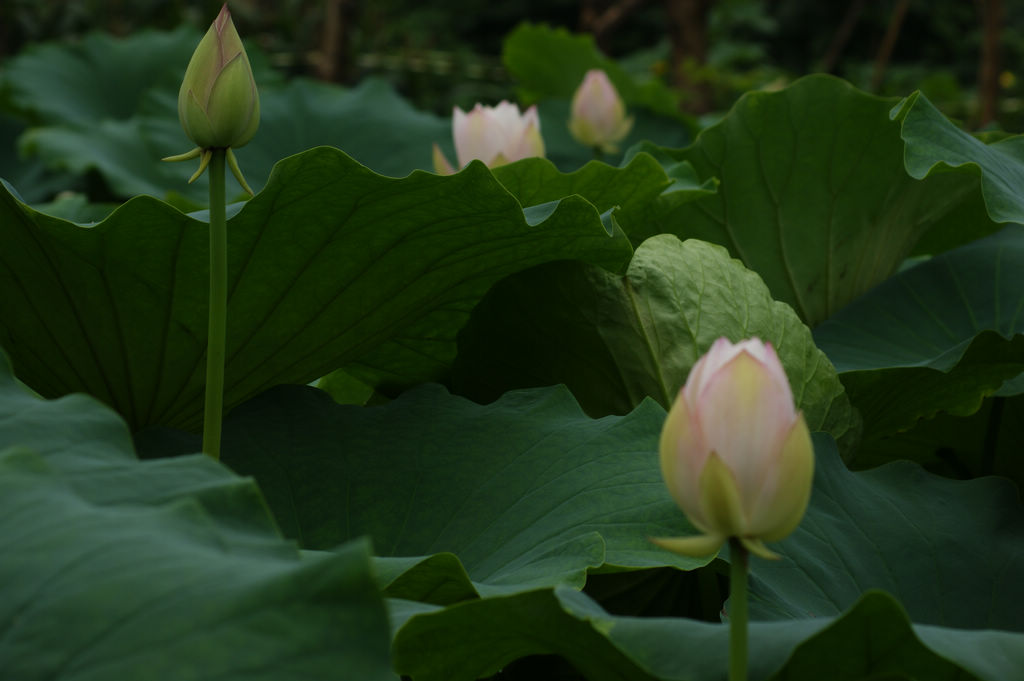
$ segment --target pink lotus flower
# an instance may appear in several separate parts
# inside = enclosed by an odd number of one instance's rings
[[[795,409],[789,381],[772,346],[754,338],[735,344],[720,337],[692,369],[685,384],[668,415],[661,434],[660,453],[662,473],[672,497],[702,535],[679,538],[658,538],[651,541],[683,555],[702,556],[715,552],[729,537],[737,537],[748,550],[765,558],[778,558],[762,542],[780,540],[796,529],[807,507],[812,484],[814,460],[813,447],[803,415]]]
[[[632,117],[626,118],[623,102],[615,88],[604,71],[599,69],[592,69],[587,72],[583,81],[574,94],[571,107],[570,132],[581,144],[607,152],[617,151],[617,143],[627,136],[634,122]]]
[[[465,167],[471,160],[479,159],[491,168],[529,157],[544,157],[545,150],[540,131],[540,124],[536,108],[532,106],[521,114],[516,104],[503,101],[495,107],[488,107],[478,103],[468,114],[456,106],[453,111],[453,134],[459,168]],[[433,153],[435,170],[440,174],[452,174],[456,171],[435,143]]]

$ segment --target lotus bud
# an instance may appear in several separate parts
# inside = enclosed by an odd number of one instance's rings
[[[204,170],[210,159],[210,149],[225,148],[229,165],[242,186],[251,194],[250,190],[242,177],[231,149],[243,146],[251,140],[259,125],[260,112],[258,92],[249,60],[225,3],[211,26],[197,47],[186,69],[178,99],[179,118],[186,135],[198,146],[193,151],[163,160],[183,160],[200,156],[200,168],[190,181],[194,181]]]
[[[492,168],[528,157],[544,157],[545,149],[540,130],[540,123],[536,107],[532,106],[521,114],[516,104],[503,101],[495,107],[489,107],[478,104],[467,114],[456,106],[453,111],[453,134],[459,169],[475,159],[483,161],[488,167]],[[435,143],[433,155],[435,170],[440,174],[450,174],[456,171]]]
[[[599,69],[592,69],[587,72],[583,81],[574,94],[571,107],[570,132],[580,143],[604,152],[617,152],[617,143],[627,136],[632,127],[634,119],[626,116],[623,102],[615,88],[604,71]]]
[[[753,338],[734,345],[727,338],[720,338],[692,369],[666,419],[660,439],[661,470],[671,496],[702,535],[679,538],[656,538],[651,540],[667,549],[689,556],[704,556],[715,552],[728,538],[736,537],[749,551],[765,558],[779,558],[763,544],[783,539],[797,527],[806,509],[811,491],[814,463],[813,447],[804,417],[795,408],[789,382],[773,347]]]

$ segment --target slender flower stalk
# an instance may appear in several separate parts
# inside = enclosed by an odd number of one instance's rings
[[[209,167],[210,288],[203,444],[203,451],[217,460],[220,455],[226,349],[227,312],[227,243],[225,170],[229,167],[240,185],[250,195],[254,194],[243,177],[232,149],[245,145],[255,134],[259,121],[259,98],[249,61],[225,3],[210,28],[197,47],[188,65],[179,93],[178,108],[180,121],[186,134],[197,146],[189,152],[163,159],[167,161],[180,161],[199,158],[199,168],[189,181],[194,182]]]
[[[747,549],[735,537],[730,542],[730,608],[729,612],[730,640],[729,681],[747,681],[748,640],[748,593],[747,584],[749,555]]]
[[[210,283],[209,312],[203,444],[203,451],[215,459],[219,459],[223,408],[224,371],[226,347],[227,295],[227,242],[225,180],[226,149],[214,148],[211,155],[209,183],[210,207],[209,216],[210,250],[209,266]]]

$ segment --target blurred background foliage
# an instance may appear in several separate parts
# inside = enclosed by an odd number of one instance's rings
[[[621,71],[615,84],[636,90],[626,103],[656,113],[640,131],[652,135],[666,131],[665,118],[683,122],[687,135],[663,134],[657,143],[682,145],[701,127],[718,119],[745,90],[782,87],[804,74],[828,71],[880,96],[903,96],[919,88],[946,113],[969,130],[998,129],[1014,132],[1024,129],[1024,33],[1024,0],[626,0],[450,0],[443,2],[392,0],[235,0],[229,4],[236,24],[264,74],[260,89],[283,87],[288,80],[309,79],[356,89],[379,79],[387,83],[420,114],[414,125],[433,136],[455,105],[468,108],[478,101],[554,99],[551,110],[564,114],[571,91],[545,91],[537,64],[529,74],[509,50],[507,40],[523,22],[565,30],[546,35],[571,51],[569,74],[595,62]],[[88,158],[57,162],[58,154],[97,155],[63,130],[31,130],[71,121],[78,134],[110,140],[164,139],[173,133],[158,121],[172,112],[175,81],[186,65],[169,46],[150,76],[139,66],[132,76],[163,90],[163,96],[138,87],[135,99],[106,95],[124,84],[89,82],[85,71],[66,88],[80,100],[92,89],[98,113],[105,99],[120,99],[106,108],[127,107],[125,115],[154,113],[153,121],[134,123],[141,133],[113,125],[100,114],[88,121],[88,106],[52,100],[50,110],[25,94],[26,82],[44,77],[26,71],[24,61],[13,68],[20,56],[44,54],[48,44],[70,48],[86,63],[109,48],[95,48],[96,32],[126,38],[150,28],[168,32],[168,41],[193,44],[218,11],[221,0],[5,0],[0,7],[0,173],[33,201],[50,200],[60,188],[81,190],[93,200],[113,201],[148,188],[132,183],[129,171],[120,183]],[[571,142],[555,122],[544,129],[554,135],[552,158],[564,171],[587,158],[571,151]],[[367,111],[329,99],[327,91],[301,85],[301,101],[336,113]],[[349,152],[381,173],[430,166],[426,154],[410,164],[379,167]],[[279,143],[250,153],[272,166],[272,153],[294,153],[290,145]],[[293,144],[340,144],[338,137],[309,135],[298,135]],[[557,49],[542,67],[554,74],[566,66]],[[589,34],[593,42],[573,43],[569,34]],[[110,145],[104,161],[120,163]],[[373,86],[375,102],[388,99]],[[529,35],[517,48],[532,49]],[[161,153],[166,145],[154,142],[148,145]],[[119,59],[140,61],[124,53]]]

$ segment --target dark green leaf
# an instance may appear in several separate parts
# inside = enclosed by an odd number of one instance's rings
[[[607,232],[593,206],[577,197],[525,211],[478,162],[452,178],[419,173],[400,180],[380,177],[336,150],[322,147],[282,161],[265,189],[229,221],[229,306],[226,401],[229,407],[281,382],[307,382],[345,365],[353,376],[373,385],[403,386],[429,379],[444,371],[455,356],[455,335],[487,288],[506,275],[552,259],[579,258],[612,268],[621,267],[632,251],[623,234]],[[0,297],[0,343],[8,349],[19,377],[45,396],[86,391],[114,406],[136,428],[152,423],[198,428],[202,405],[206,337],[207,241],[205,224],[145,196],[129,202],[93,228],[83,227],[37,214],[3,191],[0,201],[0,283],[13,294]]]
[[[134,457],[125,424],[106,407],[81,394],[48,403],[26,393],[13,381],[4,357],[0,356],[0,541],[6,557],[0,563],[0,668],[11,679],[98,678],[172,680],[208,678],[322,679],[344,669],[361,679],[392,679],[386,614],[370,570],[368,542],[352,542],[331,555],[304,558],[277,534],[256,487],[203,455],[143,464]]]
[[[564,389],[512,393],[486,407],[447,394],[438,386],[425,386],[406,393],[384,407],[341,407],[311,388],[280,387],[236,410],[224,426],[223,460],[240,473],[256,476],[283,530],[308,548],[325,549],[356,536],[370,535],[380,556],[414,557],[453,552],[459,560],[413,560],[401,568],[415,571],[402,580],[389,579],[389,594],[426,599],[443,584],[465,591],[459,561],[482,594],[505,593],[560,583],[582,585],[587,570],[601,566],[638,568],[674,565],[690,569],[708,561],[679,558],[652,545],[646,537],[686,532],[686,522],[668,495],[657,467],[657,437],[665,411],[648,401],[629,416],[589,420]]]
[[[981,188],[989,216],[996,222],[1024,222],[1024,201],[1019,188],[1024,185],[1024,136],[1012,136],[988,144],[956,127],[919,91],[899,103],[892,111],[891,116],[901,124],[901,136],[906,143],[905,162],[907,172],[915,178],[920,179],[962,168],[966,174],[980,177]]]
[[[11,89],[14,105],[31,114],[37,124],[88,127],[106,120],[130,118],[137,113],[145,93],[155,86],[178,90],[190,58],[201,37],[193,28],[184,26],[173,32],[145,31],[126,38],[118,38],[102,33],[92,33],[76,44],[56,42],[32,46],[6,64],[5,78]]]
[[[727,677],[728,627],[680,618],[636,618],[610,615],[584,595],[563,587],[463,603],[443,609],[428,609],[418,604],[392,601],[391,610],[396,619],[395,664],[398,671],[423,681],[467,681],[496,672],[509,661],[528,654],[557,654],[566,658],[591,681],[626,679],[658,679],[677,681],[721,681]],[[1002,681],[1015,677],[1024,662],[1024,636],[995,631],[975,632],[910,625],[905,612],[891,596],[876,591],[867,593],[840,617],[752,624],[750,628],[749,677],[752,681],[819,681],[824,678],[842,681],[900,678]]]
[[[748,92],[720,123],[703,131],[693,146],[681,151],[662,150],[665,157],[690,163],[704,181],[716,176],[721,182],[715,195],[681,204],[670,194],[653,207],[633,215],[624,210],[617,216],[635,243],[662,232],[720,243],[762,277],[775,298],[791,304],[803,320],[813,327],[892,274],[931,225],[975,190],[976,181],[955,173],[939,174],[920,182],[906,175],[899,126],[887,117],[893,102],[870,96],[835,78],[820,75],[803,78],[780,92]]]
[[[974,630],[997,629],[1024,632],[1018,604],[1024,600],[1024,584],[1018,577],[1024,569],[1024,513],[1016,487],[1004,479],[988,478],[971,481],[951,481],[925,472],[916,464],[897,462],[865,472],[851,473],[842,465],[829,438],[815,435],[816,469],[812,501],[803,522],[792,535],[773,547],[782,557],[780,561],[751,560],[751,616],[760,619],[796,619],[837,615],[853,605],[866,589],[884,589],[900,601],[915,623]]]
[[[369,78],[352,90],[298,78],[285,85],[261,87],[261,127],[252,141],[236,153],[247,180],[256,192],[264,186],[276,161],[316,146],[336,146],[378,172],[393,176],[404,176],[416,169],[431,169],[431,145],[435,142],[451,147],[451,121],[415,110],[395,93],[384,80]],[[158,162],[163,157],[181,153],[193,146],[182,130],[177,118],[176,89],[149,92],[141,104],[139,115],[125,120],[105,119],[89,126],[52,125],[29,130],[21,139],[22,151],[42,157],[49,165],[80,174],[94,168],[101,173],[116,194],[123,196],[146,194],[163,198],[171,190],[206,205],[208,189],[205,179],[190,185],[186,182],[196,168],[193,164]],[[228,191],[241,192],[231,179]]]
[[[908,428],[941,410],[963,415],[976,411],[983,397],[993,393],[1024,369],[1024,269],[1024,227],[1010,225],[995,234],[943,254],[903,272],[862,297],[814,330],[815,341],[835,364],[855,406],[863,412],[866,437],[878,437]]]

